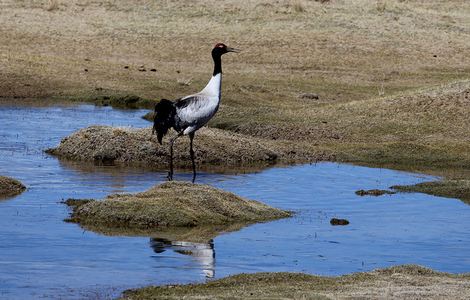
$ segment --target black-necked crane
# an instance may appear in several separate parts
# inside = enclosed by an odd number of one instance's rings
[[[162,145],[162,138],[172,127],[178,134],[170,140],[170,158],[168,179],[173,180],[173,145],[177,138],[183,135],[188,135],[190,140],[190,155],[192,164],[193,174],[192,182],[195,182],[196,174],[195,156],[193,148],[193,141],[196,131],[207,123],[215,114],[218,110],[221,98],[222,67],[221,60],[222,55],[229,52],[238,52],[239,50],[228,47],[222,43],[217,43],[212,51],[212,56],[214,63],[214,69],[212,77],[204,89],[198,93],[186,96],[176,100],[174,102],[163,98],[155,107],[155,116],[154,120],[153,131],[157,133],[158,142]]]

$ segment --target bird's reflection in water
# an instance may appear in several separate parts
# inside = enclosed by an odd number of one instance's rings
[[[181,241],[171,241],[166,239],[158,238],[152,238],[150,241],[151,246],[156,254],[165,252],[167,250],[171,250],[177,253],[185,255],[189,255],[201,265],[204,275],[208,278],[213,278],[215,275],[215,257],[214,244],[212,239],[206,243],[191,242]]]

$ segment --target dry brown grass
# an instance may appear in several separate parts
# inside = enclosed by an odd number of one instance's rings
[[[66,203],[74,209],[69,221],[77,222],[85,226],[96,226],[105,228],[148,229],[159,229],[169,227],[186,227],[223,225],[248,224],[288,217],[292,215],[289,212],[270,207],[260,202],[244,199],[233,194],[209,186],[182,182],[166,182],[141,193],[133,194],[121,194],[111,195],[101,201],[89,200],[77,200],[69,199]]]
[[[411,94],[377,99],[356,101],[332,106],[325,106],[313,112],[299,110],[299,119],[303,119],[304,124],[310,123],[310,127],[316,126],[317,130],[311,129],[313,139],[320,142],[323,146],[328,145],[336,150],[342,159],[353,162],[365,162],[379,164],[399,165],[410,168],[417,167],[432,169],[451,167],[465,167],[469,165],[470,159],[470,125],[467,121],[467,117],[470,113],[470,80],[456,83]],[[331,138],[319,135],[321,128],[333,137],[338,135],[338,139]]]
[[[278,110],[298,102],[296,95],[300,92],[316,92],[328,102],[349,101],[377,96],[379,88],[383,87],[384,95],[465,77],[469,68],[469,8],[464,1],[370,1],[366,0],[321,2],[285,0],[272,4],[263,0],[245,1],[221,1],[217,6],[206,0],[192,2],[164,1],[99,1],[77,0],[60,3],[60,9],[49,11],[43,9],[44,1],[8,1],[2,1],[2,17],[0,21],[0,45],[2,64],[0,93],[4,97],[72,97],[85,98],[91,95],[107,93],[132,93],[148,98],[175,98],[200,88],[207,80],[211,70],[210,49],[215,42],[222,41],[243,49],[244,53],[225,57],[225,71],[224,104],[242,110],[246,105]],[[191,86],[180,86],[176,80],[193,78]],[[374,6],[385,3],[385,7],[379,10]],[[139,72],[140,66],[144,66],[147,72]],[[148,72],[155,67],[158,72]]]
[[[463,201],[470,204],[470,180],[466,179],[448,179],[441,181],[428,182],[420,183],[415,185],[403,186],[393,186],[393,188],[399,191],[404,192],[417,192],[429,194],[442,197],[455,198],[461,199]]]
[[[257,119],[245,119],[230,125],[225,123],[221,126],[240,133],[236,134],[212,128],[202,130],[196,143],[200,165],[209,167],[216,165],[229,167],[255,165],[261,166],[281,162],[287,163],[323,160],[333,160],[432,173],[452,179],[469,179],[467,170],[470,163],[470,124],[467,119],[470,114],[470,81],[463,81],[394,96],[323,105],[314,110],[309,109],[306,105],[299,105],[283,112],[283,116],[276,114],[259,115]],[[142,130],[136,135],[120,135],[129,139],[125,143],[117,136],[109,133],[116,129],[104,128],[94,134],[90,134],[90,129],[83,130],[62,142],[56,153],[68,158],[92,161],[99,151],[104,150],[120,155],[116,162],[145,163],[150,162],[157,167],[165,167],[167,163],[167,146],[157,146],[149,131]],[[187,138],[178,142],[177,159],[179,166],[189,167]],[[467,189],[464,185],[450,195],[463,195],[460,191]],[[78,153],[81,157],[76,157],[73,153]],[[468,196],[458,196],[465,200]],[[282,121],[274,120],[283,117]]]
[[[63,139],[58,147],[46,151],[49,153],[70,160],[94,162],[98,164],[110,164],[142,166],[152,167],[161,169],[167,167],[169,158],[169,151],[168,140],[175,135],[171,132],[170,137],[165,137],[163,145],[159,145],[155,136],[150,129],[115,128],[107,126],[93,126],[78,131]],[[207,169],[219,166],[224,168],[259,167],[264,167],[278,163],[309,162],[330,159],[328,153],[316,150],[314,146],[306,147],[295,147],[290,143],[253,138],[213,128],[202,128],[196,136],[195,144],[196,159],[198,166]],[[188,168],[192,165],[189,155],[189,138],[181,137],[175,142],[174,157],[174,162],[177,167]]]
[[[46,9],[48,11],[53,11],[59,9],[59,1],[57,0],[48,0],[48,3]]]
[[[292,2],[288,5],[293,8],[294,12],[301,13],[305,12],[306,11],[305,8],[303,1],[297,0],[295,1],[290,1]]]
[[[328,3],[286,0],[273,4],[260,0],[236,2],[222,0],[217,6],[206,0],[193,2],[143,1],[93,1],[81,0],[61,3],[61,9],[49,13],[41,8],[42,1],[3,1],[0,22],[0,52],[1,64],[0,96],[5,97],[47,97],[88,99],[101,94],[136,94],[145,98],[175,98],[198,90],[207,82],[212,66],[209,51],[217,40],[244,49],[241,54],[229,54],[223,58],[225,74],[222,107],[210,125],[252,134],[280,138],[291,137],[315,140],[322,135],[334,139],[339,137],[317,121],[322,111],[335,119],[351,118],[344,114],[344,103],[374,99],[381,95],[387,96],[468,77],[470,66],[470,9],[464,1],[332,1]],[[320,101],[297,98],[303,92],[317,92]],[[353,104],[366,111],[382,104],[379,98],[371,107]],[[376,10],[377,3],[387,3],[382,13]],[[139,72],[141,65],[147,69],[156,68],[157,72]],[[293,8],[297,2],[305,12],[299,13]],[[186,82],[191,78],[191,85],[180,85],[177,81]],[[258,124],[262,125],[258,132],[254,132]]]
[[[224,56],[224,79],[222,104],[219,112],[209,125],[260,138],[282,140],[287,144],[302,140],[300,145],[316,152],[335,154],[327,157],[346,161],[416,170],[433,170],[452,167],[466,168],[470,162],[469,124],[467,120],[470,60],[470,7],[466,0],[396,1],[391,0],[321,1],[282,0],[275,3],[261,0],[243,1],[219,1],[217,6],[207,0],[187,1],[98,1],[80,0],[61,2],[59,9],[48,11],[44,9],[44,1],[18,1],[9,0],[1,2],[0,34],[0,95],[3,99],[20,98],[91,99],[98,96],[134,94],[147,99],[176,98],[199,90],[207,82],[212,66],[209,51],[215,42],[223,41],[245,51]],[[304,99],[297,97],[303,93],[319,94],[319,99]]]
[[[470,295],[470,275],[454,275],[436,272],[419,266],[411,265],[404,265],[363,273],[358,273],[337,277],[329,277],[317,276],[295,273],[261,273],[236,275],[202,284],[161,286],[126,291],[122,299],[239,299],[392,299],[468,299]]]
[[[15,179],[9,177],[1,176],[0,177],[0,199],[17,195],[23,192],[26,188],[21,182]]]

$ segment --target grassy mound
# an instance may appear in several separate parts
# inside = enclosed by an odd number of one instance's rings
[[[96,226],[110,228],[130,228],[143,229],[167,227],[191,227],[205,225],[221,225],[243,223],[247,224],[287,217],[291,215],[289,212],[270,207],[259,202],[244,199],[233,194],[209,186],[180,182],[166,182],[141,193],[133,194],[121,194],[111,195],[101,201],[91,200],[76,200],[70,199],[65,202],[74,209],[73,210],[70,221],[79,223],[85,226]]]
[[[35,1],[7,1],[2,8],[2,31],[0,42],[4,47],[4,69],[0,74],[0,100],[25,101],[32,98],[37,103],[59,99],[82,100],[123,107],[151,107],[151,102],[144,99],[176,98],[196,92],[205,86],[212,70],[211,47],[223,36],[245,52],[224,57],[224,71],[223,100],[219,112],[208,125],[258,137],[288,139],[293,143],[304,142],[304,148],[315,143],[342,161],[391,166],[409,170],[420,168],[465,167],[469,165],[469,105],[470,33],[469,29],[470,11],[467,1],[365,1],[282,1],[278,3],[256,0],[248,2],[222,1],[218,6],[207,0],[189,3],[174,1],[163,6],[157,1],[135,1],[92,2]],[[455,93],[455,86],[437,86],[465,80],[460,92]],[[443,92],[425,95],[418,90],[434,87]],[[165,38],[159,43],[148,43],[149,38],[156,34]],[[123,28],[128,30],[116,41],[114,34]],[[417,37],[410,44],[409,36]]]
[[[3,176],[0,176],[0,198],[13,196],[22,193],[26,188],[21,182],[12,178],[7,177]]]
[[[116,128],[105,126],[92,126],[78,131],[63,139],[58,147],[46,151],[49,153],[67,159],[82,161],[92,161],[99,164],[112,164],[141,165],[167,168],[169,151],[168,141],[169,137],[165,137],[164,144],[160,146],[149,128],[144,129]],[[202,128],[196,136],[194,144],[198,166],[236,166],[267,165],[272,164],[280,160],[287,161],[314,161],[320,159],[328,159],[328,155],[322,152],[316,153],[312,149],[308,152],[301,149],[293,150],[293,145],[285,145],[281,142],[270,141],[249,137],[218,129]],[[189,146],[189,139],[183,136],[176,141],[174,151],[175,165],[179,167],[190,167]],[[176,134],[172,132],[170,137]]]
[[[297,273],[261,273],[236,275],[202,284],[178,285],[143,288],[124,292],[123,299],[222,299],[360,299],[396,298],[401,299],[468,299],[470,295],[470,275],[454,275],[436,272],[429,269],[413,265],[404,265],[363,273],[333,277],[316,276]]]
[[[414,185],[396,186],[391,187],[401,192],[415,192],[424,193],[437,196],[449,198],[456,198],[460,199],[466,203],[470,204],[470,181],[466,179],[448,179],[441,181],[436,181],[419,183]]]

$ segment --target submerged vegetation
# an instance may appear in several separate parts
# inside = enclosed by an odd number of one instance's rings
[[[334,226],[342,226],[349,225],[349,221],[347,219],[343,219],[333,218],[330,220],[330,224]]]
[[[395,194],[395,192],[386,190],[375,189],[367,190],[361,190],[363,189],[356,191],[355,194],[359,196],[367,196],[365,195],[374,196],[380,196],[386,194],[390,195],[391,194]]]
[[[470,295],[470,275],[454,275],[436,272],[429,269],[413,265],[404,265],[363,273],[358,273],[336,277],[317,276],[297,273],[261,273],[236,275],[202,284],[174,285],[155,287],[148,287],[140,289],[126,291],[121,299],[135,300],[140,299],[232,299],[348,299],[352,298],[369,299],[385,298],[434,299],[467,299]]]
[[[159,229],[167,227],[192,227],[206,225],[219,225],[248,224],[288,217],[292,214],[286,211],[270,207],[257,201],[247,200],[230,193],[205,185],[201,185],[182,182],[166,182],[141,193],[133,194],[119,194],[111,195],[101,201],[87,199],[82,201],[74,199],[67,200],[66,204],[72,207],[73,211],[68,221],[79,223],[84,226],[101,227],[105,230],[114,228],[137,229],[143,230],[150,229]]]
[[[19,181],[10,177],[0,176],[0,198],[12,197],[21,193],[27,188]]]

